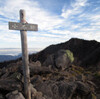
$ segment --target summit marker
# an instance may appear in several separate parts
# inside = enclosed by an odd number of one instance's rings
[[[31,99],[31,93],[30,82],[30,78],[29,63],[28,55],[27,42],[27,31],[38,31],[38,25],[34,24],[28,24],[26,21],[26,19],[25,10],[22,10],[21,8],[20,13],[20,23],[14,22],[9,22],[9,29],[12,30],[20,30],[21,38],[22,52],[22,58],[23,68],[24,82],[24,88],[25,98],[27,99]]]

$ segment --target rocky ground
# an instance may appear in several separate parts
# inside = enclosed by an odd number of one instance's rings
[[[88,69],[73,65],[74,58],[73,53],[69,50],[60,50],[48,56],[42,64],[40,61],[36,61],[36,62],[31,61],[29,65],[30,67],[31,85],[30,83],[31,89],[31,95],[32,99],[100,99],[100,86],[99,88],[100,82],[100,73],[99,71],[95,72],[89,68]],[[25,99],[23,85],[24,81],[22,71],[22,62],[21,60],[14,63],[14,62],[0,69],[0,99]]]

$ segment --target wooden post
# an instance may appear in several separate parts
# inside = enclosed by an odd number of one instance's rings
[[[24,86],[25,98],[27,99],[31,99],[31,95],[30,84],[30,78],[29,65],[28,55],[27,44],[27,32],[24,30],[20,30],[21,36],[22,52],[22,57],[23,67],[24,81]],[[26,19],[25,12],[24,10],[20,10],[20,22],[22,23],[26,23]]]
[[[25,12],[24,10],[20,10],[20,23],[14,22],[9,22],[9,29],[12,30],[20,30],[21,36],[22,51],[22,56],[23,68],[24,82],[24,88],[25,98],[27,99],[31,99],[31,95],[30,84],[30,76],[29,65],[28,67],[29,63],[28,57],[27,42],[27,32],[25,31],[38,31],[38,25],[36,24],[30,24],[26,23],[26,19]]]

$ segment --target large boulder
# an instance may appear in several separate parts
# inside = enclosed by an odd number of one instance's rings
[[[66,68],[73,62],[74,58],[72,52],[69,50],[59,50],[55,55],[55,64],[58,69],[65,69]]]
[[[97,99],[93,97],[95,97],[94,92],[92,92],[91,87],[92,86],[90,86],[86,83],[84,83],[80,81],[69,82],[63,81],[55,81],[57,82],[53,81],[47,81],[43,82],[39,84],[35,85],[35,88],[39,91],[41,91],[46,99]]]
[[[52,68],[63,69],[64,69],[70,66],[73,61],[74,61],[74,57],[72,52],[69,50],[59,50],[59,51],[49,56],[48,57],[44,63],[43,64],[43,65],[49,67],[47,66],[52,66]]]
[[[40,62],[38,61],[34,62],[33,62],[29,64],[30,68],[30,73],[31,75],[38,74],[43,74],[47,73],[47,74],[52,72],[51,69],[51,68],[46,67],[42,67]]]

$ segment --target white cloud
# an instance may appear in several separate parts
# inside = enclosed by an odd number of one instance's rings
[[[46,30],[51,29],[59,25],[64,21],[57,16],[53,16],[51,15],[42,8],[40,8],[38,2],[34,1],[36,0],[31,1],[27,0],[17,0],[16,2],[13,0],[6,0],[4,7],[1,7],[0,10],[0,14],[8,18],[12,19],[16,20],[15,21],[19,19],[19,10],[21,9],[25,9],[26,11],[26,17],[28,22],[33,23],[33,22],[38,24],[39,25],[39,29],[42,30]]]
[[[89,12],[88,13],[85,9],[86,7],[91,6],[90,2],[87,1],[89,0],[70,0],[72,1],[68,8],[66,5],[63,7],[61,15],[52,14],[45,9],[40,7],[39,2],[38,0],[15,0],[17,1],[11,0],[5,0],[5,4],[3,1],[0,1],[1,6],[0,7],[0,15],[3,15],[1,16],[0,17],[0,40],[5,42],[8,43],[14,42],[18,44],[20,43],[20,35],[19,31],[14,31],[8,30],[8,21],[15,21],[15,22],[19,21],[19,10],[21,9],[25,9],[26,11],[26,19],[28,23],[32,23],[40,25],[39,26],[39,30],[38,32],[34,32],[28,33],[28,42],[30,47],[35,46],[46,46],[60,42],[66,41],[72,37],[76,37],[88,39],[96,39],[100,41],[99,37],[99,33],[100,27],[99,29],[100,21],[100,13],[98,12],[97,11],[94,15],[91,11]],[[97,10],[95,7],[95,11],[96,11],[100,8],[98,6]],[[33,45],[32,42],[35,42]],[[13,46],[12,44],[11,46]]]
[[[2,1],[1,4],[3,4],[3,6],[0,6],[0,15],[2,15],[2,17],[0,19],[0,28],[1,40],[11,42],[18,42],[20,41],[19,34],[17,34],[18,32],[15,34],[13,34],[17,31],[12,31],[8,30],[8,23],[3,21],[18,21],[19,19],[19,10],[21,9],[25,9],[26,11],[26,19],[28,23],[32,23],[40,25],[39,26],[39,32],[42,31],[48,31],[52,29],[57,28],[63,23],[63,19],[62,19],[58,16],[52,15],[48,12],[44,10],[44,9],[40,7],[38,2],[34,0],[33,1],[27,0],[16,0],[18,1],[10,0],[5,0],[5,1],[4,5]],[[43,40],[45,39],[44,38],[45,38],[46,40],[47,38],[48,37],[56,37],[54,36],[58,37],[58,36],[50,34],[48,34],[44,33],[46,34],[41,34],[41,37],[42,36],[46,36],[44,37],[39,38]],[[37,36],[41,33],[37,33],[39,34],[34,36],[36,37],[27,37],[30,38],[29,41],[32,39],[34,40],[38,40],[39,37]],[[48,41],[50,40],[47,40],[47,42]]]
[[[62,10],[62,12],[61,16],[65,18],[69,18],[71,15],[75,15],[80,13],[84,10],[82,9],[81,8],[87,5],[87,0],[74,0],[76,1],[71,3],[71,8],[67,9],[66,8],[65,6]]]
[[[100,21],[98,22],[99,21],[91,23],[91,25],[100,26]]]

